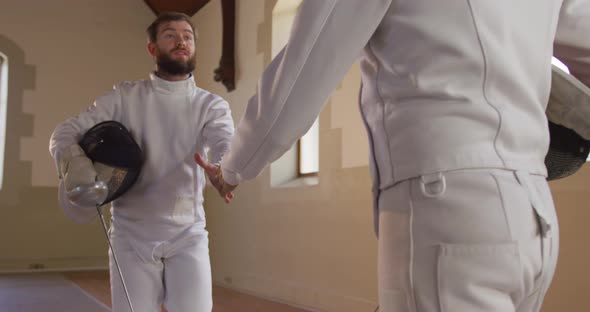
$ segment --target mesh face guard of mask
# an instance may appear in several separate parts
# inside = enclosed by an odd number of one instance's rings
[[[550,145],[548,153],[545,158],[545,162],[548,172],[547,180],[554,180],[564,178],[573,174],[579,170],[586,161],[590,151],[590,141],[584,139],[574,131],[565,127],[549,122],[550,141]]]

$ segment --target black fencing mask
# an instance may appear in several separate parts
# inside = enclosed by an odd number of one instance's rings
[[[143,163],[143,157],[141,149],[125,126],[118,122],[114,121],[104,121],[94,126],[86,132],[78,144],[79,144],[86,154],[88,158],[93,161],[99,181],[103,181],[107,184],[108,190],[108,196],[101,205],[107,204],[121,196],[129,190],[138,179]]]
[[[574,131],[563,126],[550,122],[549,121],[550,143],[550,147],[545,159],[545,163],[548,170],[548,175],[547,180],[554,180],[563,178],[571,175],[578,171],[587,160],[590,150],[590,141],[584,139]]]

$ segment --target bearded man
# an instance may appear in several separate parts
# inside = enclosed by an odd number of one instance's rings
[[[111,210],[112,220],[109,233],[134,311],[159,312],[162,304],[171,312],[208,312],[212,310],[211,272],[202,192],[206,182],[203,170],[194,163],[193,154],[209,155],[211,163],[219,163],[229,147],[234,128],[228,103],[222,98],[196,86],[192,73],[195,68],[195,45],[197,33],[189,17],[180,13],[162,13],[148,28],[148,51],[155,61],[156,69],[146,80],[118,83],[113,90],[98,98],[88,110],[58,125],[50,138],[50,153],[56,162],[60,179],[59,192],[60,205],[68,217],[79,223],[89,222],[97,215],[95,207],[84,207],[68,200],[67,193],[78,186],[94,183],[98,179],[94,165],[78,144],[80,137],[93,126],[103,121],[114,120],[125,125],[141,148],[144,160],[142,171],[137,181],[129,191],[112,202]],[[113,312],[130,312],[123,284],[118,277],[111,249],[109,253]]]

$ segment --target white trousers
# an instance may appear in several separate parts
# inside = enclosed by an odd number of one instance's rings
[[[155,243],[142,241],[133,238],[118,231],[111,231],[111,239],[130,297],[135,312],[161,312],[160,307],[162,303],[169,312],[212,312],[212,285],[207,232],[202,230],[196,232],[189,229],[170,240]],[[112,301],[112,312],[131,312],[110,250],[110,274]]]
[[[539,311],[545,294],[553,278],[558,254],[558,225],[550,190],[544,177],[531,175],[527,173],[495,169],[488,169],[456,171],[429,175],[401,182],[382,192],[379,199],[379,312],[510,312],[515,311],[524,312]]]

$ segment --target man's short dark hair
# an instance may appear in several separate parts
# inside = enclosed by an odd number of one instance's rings
[[[146,31],[148,35],[149,41],[155,43],[157,39],[158,30],[160,25],[165,22],[176,21],[184,21],[188,23],[191,27],[193,31],[195,42],[197,38],[197,32],[189,16],[183,13],[175,12],[164,12],[159,14],[157,18],[149,25]]]

